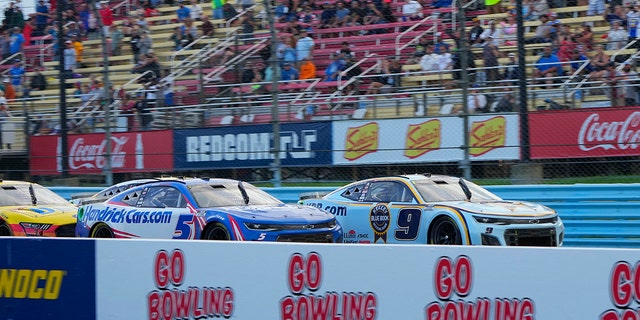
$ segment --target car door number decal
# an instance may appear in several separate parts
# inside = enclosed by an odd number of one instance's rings
[[[193,214],[188,214],[184,215],[180,215],[173,235],[173,239],[193,239],[195,236],[195,232],[194,227],[195,223]]]
[[[398,214],[397,221],[397,229],[395,229],[394,235],[397,240],[403,240],[408,241],[416,239],[418,234],[421,218],[422,210],[413,208],[409,208],[407,209],[401,209]]]

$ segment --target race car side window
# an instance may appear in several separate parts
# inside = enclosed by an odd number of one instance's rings
[[[166,186],[156,186],[152,187],[149,187],[140,207],[165,208],[181,208],[186,207],[186,203],[180,191],[175,188]]]
[[[365,188],[365,183],[361,183],[363,184],[358,184],[350,187],[345,190],[341,195],[343,197],[354,201],[358,201],[359,200],[362,193],[364,186]]]
[[[409,189],[404,185],[398,182],[392,181],[379,181],[372,183],[366,196],[364,201],[371,202],[405,202],[414,203],[415,198]]]

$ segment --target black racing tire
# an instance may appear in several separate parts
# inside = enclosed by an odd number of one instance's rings
[[[103,223],[100,223],[92,228],[90,235],[91,238],[115,238],[115,236],[113,230],[107,225]]]
[[[202,234],[201,238],[204,240],[214,240],[227,241],[231,239],[229,232],[223,224],[219,222],[215,222],[207,225]]]
[[[436,219],[432,224],[429,231],[428,243],[438,245],[462,245],[462,238],[460,230],[455,220],[448,216],[443,216]]]
[[[13,235],[11,229],[7,223],[3,221],[0,221],[0,237],[12,236]]]

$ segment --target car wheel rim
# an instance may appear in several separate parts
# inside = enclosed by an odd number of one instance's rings
[[[449,221],[440,221],[435,227],[432,234],[433,243],[437,244],[446,245],[454,245],[461,244],[460,239],[459,232],[457,226],[453,222]]]
[[[230,240],[229,234],[225,228],[220,226],[216,226],[209,229],[208,230],[205,239],[210,240]]]
[[[11,236],[11,231],[9,227],[9,226],[4,223],[0,223],[0,236]]]

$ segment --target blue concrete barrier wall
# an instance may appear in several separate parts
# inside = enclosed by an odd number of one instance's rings
[[[640,248],[640,183],[638,184],[586,184],[564,185],[525,185],[487,186],[486,188],[505,199],[539,202],[557,210],[564,222],[566,227],[565,246],[600,247],[617,247]],[[286,188],[264,188],[270,194],[287,203],[296,203],[301,193],[323,191],[331,191],[336,188],[324,187],[290,187]],[[101,188],[88,188],[56,187],[51,189],[67,199],[74,193],[95,192]]]

